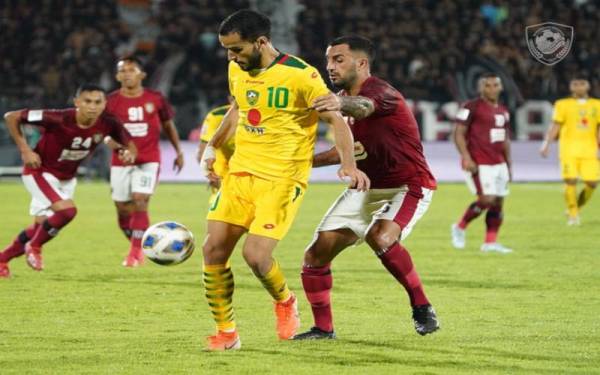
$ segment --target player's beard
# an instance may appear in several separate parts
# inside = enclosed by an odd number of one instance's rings
[[[346,91],[349,91],[352,87],[357,78],[357,72],[355,71],[349,71],[345,77],[337,76],[339,77],[335,83],[330,77],[330,80],[335,87],[339,89],[342,89]]]
[[[261,55],[259,51],[256,47],[253,47],[252,53],[251,54],[248,58],[248,62],[244,66],[240,65],[240,68],[245,71],[249,71],[256,70],[261,68]]]

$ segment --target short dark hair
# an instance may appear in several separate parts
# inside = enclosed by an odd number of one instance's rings
[[[328,46],[334,46],[338,45],[347,44],[350,50],[355,51],[360,51],[366,53],[370,62],[372,62],[375,58],[375,49],[374,45],[370,39],[361,36],[355,35],[346,35],[334,39]]]
[[[102,87],[96,84],[90,83],[83,83],[78,87],[76,91],[75,96],[76,97],[80,96],[83,92],[98,91],[102,92],[105,96],[106,94],[106,90]]]
[[[221,22],[219,29],[219,35],[227,35],[233,33],[238,33],[243,40],[254,41],[260,37],[264,36],[270,39],[271,27],[271,22],[268,17],[261,13],[250,9],[242,9],[230,15]]]
[[[129,56],[124,56],[118,59],[117,61],[117,65],[122,62],[127,62],[137,64],[140,70],[144,71],[144,66],[141,59],[138,57],[134,55],[127,55]]]

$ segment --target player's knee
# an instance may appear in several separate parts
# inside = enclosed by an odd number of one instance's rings
[[[271,256],[266,256],[262,253],[247,248],[243,248],[242,253],[243,257],[247,264],[252,270],[255,275],[264,275],[269,271],[272,266],[272,260]]]
[[[134,196],[132,200],[134,207],[135,211],[146,211],[148,206],[148,199],[144,196]]]
[[[209,262],[212,264],[224,264],[227,260],[221,247],[211,241],[208,238],[202,246],[203,255],[205,262]]]
[[[365,237],[365,241],[370,245],[370,247],[376,251],[387,248],[397,241],[399,237],[393,236],[390,233],[380,226],[374,225],[368,232]]]
[[[492,206],[496,204],[496,198],[495,196],[483,195],[479,197],[479,200],[480,204],[486,207],[488,207]]]
[[[304,265],[315,267],[321,267],[327,264],[331,261],[327,255],[321,252],[319,252],[317,247],[313,244],[306,249],[304,256]]]
[[[74,205],[73,207],[70,207],[62,210],[61,209],[62,215],[67,223],[73,220],[77,214],[77,209]]]

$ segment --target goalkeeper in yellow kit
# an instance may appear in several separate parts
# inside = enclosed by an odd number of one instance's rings
[[[580,225],[579,210],[591,197],[600,177],[600,164],[598,160],[598,126],[600,122],[600,100],[589,97],[590,83],[586,78],[577,76],[570,81],[571,97],[558,100],[554,106],[553,123],[547,133],[539,153],[544,157],[548,156],[549,144],[558,137],[559,141],[559,153],[561,173],[565,184],[565,198],[567,206],[568,220],[567,225]],[[584,182],[584,189],[577,196],[576,185],[578,178]]]
[[[290,228],[304,195],[311,168],[319,118],[333,127],[341,164],[338,174],[340,178],[348,178],[357,190],[367,190],[370,182],[365,174],[358,170],[353,155],[353,141],[351,132],[339,112],[326,111],[318,112],[312,107],[315,98],[330,93],[317,70],[297,57],[277,51],[270,42],[270,20],[265,16],[252,10],[240,10],[227,17],[220,25],[219,41],[227,51],[229,61],[229,88],[234,100],[221,125],[206,147],[201,159],[201,165],[209,177],[214,175],[213,165],[216,151],[235,131],[235,151],[229,162],[229,170],[209,211],[207,219],[207,235],[203,248],[204,263],[203,276],[207,300],[217,327],[216,334],[208,337],[208,351],[239,349],[241,345],[235,323],[232,302],[234,282],[229,260],[236,244],[243,234],[248,233],[242,248],[243,257],[273,299],[277,321],[277,334],[280,339],[289,339],[295,334],[299,326],[296,297],[289,289],[278,262],[274,260],[272,254],[278,242]]]

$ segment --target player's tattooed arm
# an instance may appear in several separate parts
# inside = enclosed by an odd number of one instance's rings
[[[369,98],[361,96],[340,96],[330,93],[329,94],[322,96],[316,98],[313,104],[313,108],[320,112],[327,111],[338,111],[347,116],[350,116],[357,120],[367,117],[373,113],[375,109],[374,102]]]
[[[320,167],[338,164],[340,163],[340,157],[338,152],[336,148],[332,146],[332,148],[326,151],[314,155],[313,160],[313,167]]]
[[[373,113],[375,109],[374,104],[372,100],[366,97],[360,96],[339,96],[341,103],[340,109],[343,114],[352,117],[357,120],[360,120],[369,116]]]

